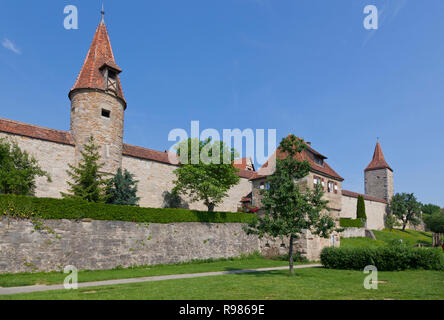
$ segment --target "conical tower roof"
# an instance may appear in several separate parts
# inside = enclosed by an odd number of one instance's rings
[[[369,164],[366,168],[365,171],[375,170],[380,169],[389,169],[393,171],[391,167],[389,166],[384,157],[380,143],[378,141],[375,147],[375,148],[372,161]]]
[[[110,41],[105,23],[102,17],[102,20],[98,26],[82,68],[72,89],[71,89],[70,94],[77,89],[92,89],[107,90],[103,73],[103,69],[106,67],[116,72],[117,76],[116,79],[117,85],[116,96],[123,100],[126,109],[126,103],[118,74],[122,71],[116,64]]]

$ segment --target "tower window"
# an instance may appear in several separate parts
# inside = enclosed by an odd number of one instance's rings
[[[115,71],[108,69],[107,68],[105,76],[106,75],[105,79],[106,83],[106,88],[115,92],[117,91],[117,74]]]
[[[108,70],[108,76],[110,79],[115,80],[116,78],[116,73],[114,71]]]
[[[109,118],[110,118],[110,111],[105,109],[102,109],[102,117]]]

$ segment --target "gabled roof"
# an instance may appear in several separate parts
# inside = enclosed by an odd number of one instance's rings
[[[48,141],[54,142],[62,144],[74,146],[74,141],[72,137],[70,132],[52,129],[47,128],[7,119],[0,118],[0,132],[3,132],[22,136]]]
[[[375,170],[380,169],[389,169],[393,171],[391,167],[389,166],[384,157],[380,143],[378,141],[375,147],[375,148],[372,160],[366,168],[365,171]]]
[[[243,169],[253,171],[255,171],[254,165],[250,157],[247,157],[243,158],[234,160],[234,162],[233,166],[239,169]]]
[[[324,159],[328,159],[327,158],[315,150],[309,145],[307,143],[307,148],[300,153],[296,156],[298,160],[302,161],[306,160],[310,163],[311,167],[311,171],[317,173],[322,174],[337,180],[343,181],[344,179],[337,173],[332,169]],[[262,167],[258,171],[256,175],[250,180],[260,179],[272,174],[275,168],[275,159],[283,159],[286,155],[279,150],[279,147]],[[315,162],[313,155],[323,159],[323,165],[320,165]]]
[[[106,86],[102,72],[102,67],[107,66],[115,70],[117,74],[121,72],[120,67],[116,64],[106,26],[102,19],[98,26],[82,68],[74,85],[70,92],[79,89],[93,89],[106,90]],[[117,86],[117,95],[124,103],[126,109],[126,102],[123,93],[120,81],[118,74],[116,78]]]

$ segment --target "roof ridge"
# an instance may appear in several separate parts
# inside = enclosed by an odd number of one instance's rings
[[[23,125],[30,126],[42,129],[47,130],[53,131],[61,133],[66,133],[70,134],[70,131],[63,130],[59,129],[55,129],[38,125],[28,123],[16,120],[9,119],[1,117],[0,116],[0,121],[4,121],[14,123]]]

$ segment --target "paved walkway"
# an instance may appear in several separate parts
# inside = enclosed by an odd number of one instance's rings
[[[138,278],[122,279],[78,283],[78,288],[89,287],[102,286],[124,284],[147,282],[177,279],[193,278],[232,274],[237,274],[258,272],[280,270],[285,270],[290,268],[286,266],[284,267],[262,268],[257,269],[235,270],[230,271],[208,272],[204,273],[184,274],[169,275]],[[0,288],[0,295],[5,295],[36,292],[54,290],[60,290],[64,289],[63,284],[59,285],[41,285],[20,287]],[[294,266],[294,269],[310,268],[323,266],[320,264],[308,264],[306,265],[298,265]]]

